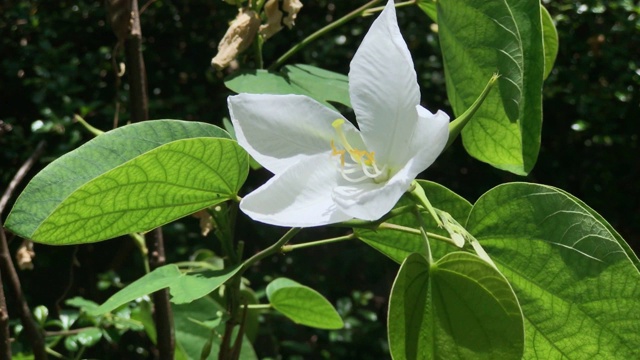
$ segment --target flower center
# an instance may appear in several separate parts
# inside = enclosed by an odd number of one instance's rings
[[[332,124],[338,136],[342,149],[337,148],[333,140],[331,142],[332,156],[338,156],[340,160],[340,171],[344,179],[350,182],[356,183],[368,179],[373,179],[374,182],[379,183],[388,179],[388,171],[386,171],[387,166],[385,165],[380,169],[377,165],[375,159],[375,153],[355,148],[349,144],[342,127],[345,121],[344,119],[336,119]]]

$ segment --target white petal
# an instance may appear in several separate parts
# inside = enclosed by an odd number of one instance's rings
[[[391,166],[402,164],[393,164],[393,160],[403,156],[404,150],[403,146],[410,135],[417,119],[415,106],[419,104],[420,96],[416,75],[410,53],[402,37],[397,24],[395,8],[392,0],[390,0],[382,12],[372,25],[351,62],[349,75],[350,97],[363,138],[370,151],[375,151],[376,157],[380,162],[387,163],[391,160]]]
[[[388,182],[379,184],[367,183],[351,185],[345,185],[336,187],[333,193],[333,198],[336,203],[343,212],[355,218],[371,221],[377,220],[391,210],[396,204],[403,194],[409,187],[416,175],[412,159],[408,164],[392,177]]]
[[[254,220],[273,225],[293,227],[306,227],[324,225],[348,220],[353,218],[340,210],[333,201],[331,194],[341,174],[337,171],[335,162],[330,156],[330,152],[314,156],[289,168],[282,173],[276,175],[261,187],[243,198],[240,205],[241,210]]]
[[[413,136],[407,139],[405,146],[412,155],[405,163],[404,167],[399,170],[387,183],[376,184],[372,183],[352,184],[341,183],[333,192],[333,199],[343,212],[355,218],[366,220],[375,221],[392,209],[417,175],[431,165],[443,150],[448,139],[448,131],[449,117],[442,111],[432,114],[421,106],[417,106],[416,110],[419,115],[419,120],[416,124]]]
[[[331,124],[336,119],[343,118],[340,114],[305,96],[297,95],[274,95],[241,94],[228,97],[229,110],[239,144],[264,167],[270,171],[277,174],[294,164],[316,154],[325,152],[331,149],[330,142],[335,136],[335,131]],[[347,120],[344,126],[354,128]]]
[[[412,135],[407,141],[406,149],[408,150],[408,156],[414,160],[412,165],[414,168],[415,176],[427,168],[433,163],[443,150],[448,140],[449,128],[449,116],[445,113],[439,110],[436,114],[433,114],[418,104],[416,108],[419,118],[418,122],[413,130]]]

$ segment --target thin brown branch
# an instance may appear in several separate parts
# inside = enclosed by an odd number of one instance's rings
[[[154,317],[157,333],[157,344],[160,360],[173,360],[174,354],[174,350],[175,338],[173,330],[173,320],[172,311],[169,299],[169,289],[163,289],[152,294],[155,310]],[[165,264],[166,260],[164,250],[162,228],[156,228],[153,232],[152,240],[147,243],[150,254],[149,262],[152,270]]]
[[[130,6],[131,12],[131,25],[130,32],[125,42],[125,49],[130,92],[131,121],[136,122],[148,120],[148,102],[146,73],[142,48],[142,34],[139,9],[137,0],[131,0]],[[164,289],[154,293],[152,297],[155,309],[154,316],[157,333],[157,344],[159,360],[173,360],[174,354],[175,339],[173,329],[173,319],[168,290]],[[160,227],[153,231],[152,239],[146,243],[149,251],[149,263],[152,270],[165,264],[165,256],[162,231]]]
[[[0,215],[2,214],[8,202],[12,196],[16,188],[21,182],[25,176],[34,164],[40,157],[43,153],[46,146],[46,141],[43,140],[39,142],[31,156],[26,160],[17,172],[9,184],[7,188],[0,199]]]
[[[140,9],[140,14],[144,13],[147,8],[151,5],[157,1],[158,0],[151,0],[147,1]]]
[[[9,288],[10,288],[18,306],[17,311],[20,318],[29,342],[30,342],[35,359],[40,360],[48,358],[45,348],[44,336],[33,316],[22,291],[21,284],[10,255],[6,234],[3,227],[0,227],[0,272],[2,276],[0,278],[0,289],[3,289],[5,279]],[[15,190],[38,159],[43,153],[46,145],[46,141],[41,141],[32,154],[19,169],[0,198],[0,220],[2,217],[2,213]],[[2,327],[0,333],[2,345],[0,345],[0,356],[5,356],[5,341],[9,347],[9,358],[11,357],[8,333],[8,313],[3,292],[0,296],[0,323]],[[7,336],[3,336],[6,332]],[[6,316],[7,322],[5,323]]]
[[[8,287],[12,289],[13,295],[18,304],[17,311],[22,323],[27,338],[31,345],[35,360],[43,360],[48,358],[45,348],[44,336],[33,316],[22,291],[21,284],[10,255],[5,234],[4,229],[0,229],[0,270],[4,279],[8,282]]]
[[[5,360],[11,359],[10,333],[9,332],[9,317],[7,309],[3,286],[1,276],[1,270],[0,273],[0,359]],[[0,229],[0,231],[4,231]]]
[[[142,35],[137,0],[131,0],[131,26],[129,35],[125,42],[125,50],[127,65],[127,71],[129,79],[132,123],[135,122],[148,120],[148,104],[147,87],[146,72],[142,50]]]

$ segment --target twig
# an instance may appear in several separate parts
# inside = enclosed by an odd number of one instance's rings
[[[0,214],[2,214],[15,189],[18,185],[23,179],[26,174],[31,168],[37,159],[39,159],[43,152],[46,146],[46,141],[42,140],[37,144],[36,148],[32,154],[25,162],[20,168],[9,184],[7,188],[0,199]]]
[[[160,360],[173,360],[174,356],[174,347],[175,339],[173,329],[173,319],[171,307],[169,299],[169,293],[168,289],[163,289],[152,294],[153,301],[155,309],[154,314],[154,320],[156,325],[157,335],[157,346]],[[150,250],[150,254],[149,261],[151,269],[154,269],[165,264],[166,260],[163,243],[163,236],[161,228],[155,228],[153,232],[152,240],[147,245]]]
[[[131,110],[132,121],[138,122],[148,120],[148,106],[147,83],[145,65],[142,50],[142,34],[140,22],[140,16],[137,0],[131,0],[131,14],[132,20],[130,33],[125,42],[125,50],[129,77]],[[157,347],[160,360],[173,360],[175,340],[173,329],[173,318],[169,298],[168,289],[164,289],[152,294],[155,309],[154,316],[157,332]],[[165,254],[161,227],[153,230],[153,239],[146,244],[149,252],[149,265],[152,270],[165,264]]]
[[[1,270],[0,273],[0,359],[5,360],[11,360],[10,334],[9,333],[9,316],[7,310],[3,286],[1,278]]]
[[[290,57],[309,44],[329,32],[343,25],[353,19],[362,15],[366,10],[379,2],[381,0],[372,0],[339,19],[318,30],[295,45],[273,63],[268,69],[271,70],[275,70],[284,64]]]
[[[7,280],[8,286],[12,289],[15,299],[18,304],[17,310],[29,342],[31,345],[35,360],[42,360],[48,358],[45,346],[44,337],[37,323],[33,317],[31,311],[22,291],[21,284],[10,255],[6,234],[3,227],[0,227],[0,273],[3,275],[0,278],[0,289],[4,286],[2,280]],[[24,178],[33,165],[42,154],[46,145],[46,141],[41,141],[37,146],[34,152],[20,168],[11,181],[0,199],[0,220],[2,217],[2,213],[6,205],[17,187]],[[4,294],[0,294],[2,298],[0,301],[0,323],[2,323],[1,334],[8,333],[8,320],[4,324],[4,316],[8,318],[8,314],[5,303]],[[0,345],[2,350],[0,356],[4,356],[5,352],[4,345]],[[8,335],[2,338],[2,343],[8,342]],[[9,358],[11,358],[10,348],[9,351]]]
[[[131,0],[131,29],[129,35],[125,41],[125,51],[129,78],[131,109],[132,121],[136,122],[148,120],[148,102],[146,73],[142,49],[142,34],[138,9],[138,0]]]

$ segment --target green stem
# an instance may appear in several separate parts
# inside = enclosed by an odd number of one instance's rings
[[[429,212],[436,222],[441,229],[444,225],[442,221],[429,201],[424,191],[424,190],[416,180],[414,180],[411,185],[411,187],[408,192],[416,204],[423,206]]]
[[[343,236],[333,238],[314,241],[305,243],[289,245],[283,245],[281,251],[284,253],[299,249],[328,244],[338,242],[349,240],[356,239],[355,234],[351,233],[351,234]]]
[[[236,276],[241,276],[250,266],[266,257],[276,253],[282,251],[282,247],[296,235],[302,228],[291,228],[288,232],[283,235],[277,242],[252,256],[252,257],[244,261],[240,270]]]
[[[222,203],[208,210],[212,218],[214,229],[214,233],[220,242],[221,244],[224,255],[228,261],[224,261],[226,265],[235,265],[239,263],[240,259],[233,246],[234,236],[234,228],[237,211],[238,203],[233,202],[229,204]]]
[[[249,304],[245,307],[250,310],[262,310],[271,309],[273,305],[269,304]]]
[[[145,239],[143,235],[139,233],[131,233],[130,236],[134,241],[142,256],[145,270],[145,274],[150,272],[150,268],[148,254],[148,249],[146,245]]]
[[[339,19],[331,23],[315,32],[295,45],[273,63],[268,69],[273,70],[280,67],[293,55],[312,42],[329,32],[343,25],[353,19],[362,15],[365,10],[378,3],[381,0],[372,0]]]
[[[412,234],[417,235],[422,235],[421,230],[417,229],[395,224],[389,223],[381,223],[378,228],[381,229],[391,230],[403,232]],[[452,239],[441,235],[429,232],[426,232],[427,236],[431,238],[446,242],[457,247],[458,247]]]
[[[251,2],[255,4],[253,8],[253,10],[257,12],[258,13],[261,11],[266,1],[267,0],[258,0],[253,2]]]
[[[424,240],[426,245],[427,257],[429,264],[433,264],[433,258],[430,246],[430,244],[428,236],[426,230],[425,230],[427,226],[425,221],[418,207],[416,205],[414,212],[414,214],[420,224],[419,231],[420,229],[420,233]]]
[[[259,70],[264,68],[264,63],[263,58],[262,51],[264,40],[264,38],[258,33],[255,38],[253,44],[254,52],[255,54],[256,66]]]
[[[381,6],[373,8],[366,10],[363,14],[363,16],[369,16],[375,13],[379,12],[383,10],[385,6]],[[396,9],[397,8],[415,5],[416,4],[416,0],[411,0],[407,1],[398,3],[394,3]]]
[[[414,206],[412,204],[407,206],[401,206],[393,209],[389,212],[379,219],[375,221],[368,221],[356,219],[351,220],[335,224],[332,226],[342,227],[359,228],[372,229],[376,229],[379,225],[387,220],[396,216],[411,212]]]
[[[92,126],[78,114],[74,114],[74,119],[78,122],[83,125],[83,127],[96,136],[103,134],[104,132]]]
[[[462,114],[457,118],[449,123],[449,137],[445,149],[449,147],[455,140],[459,134],[473,116],[483,103],[486,98],[496,83],[500,75],[494,74],[490,79],[480,95],[468,109]]]

